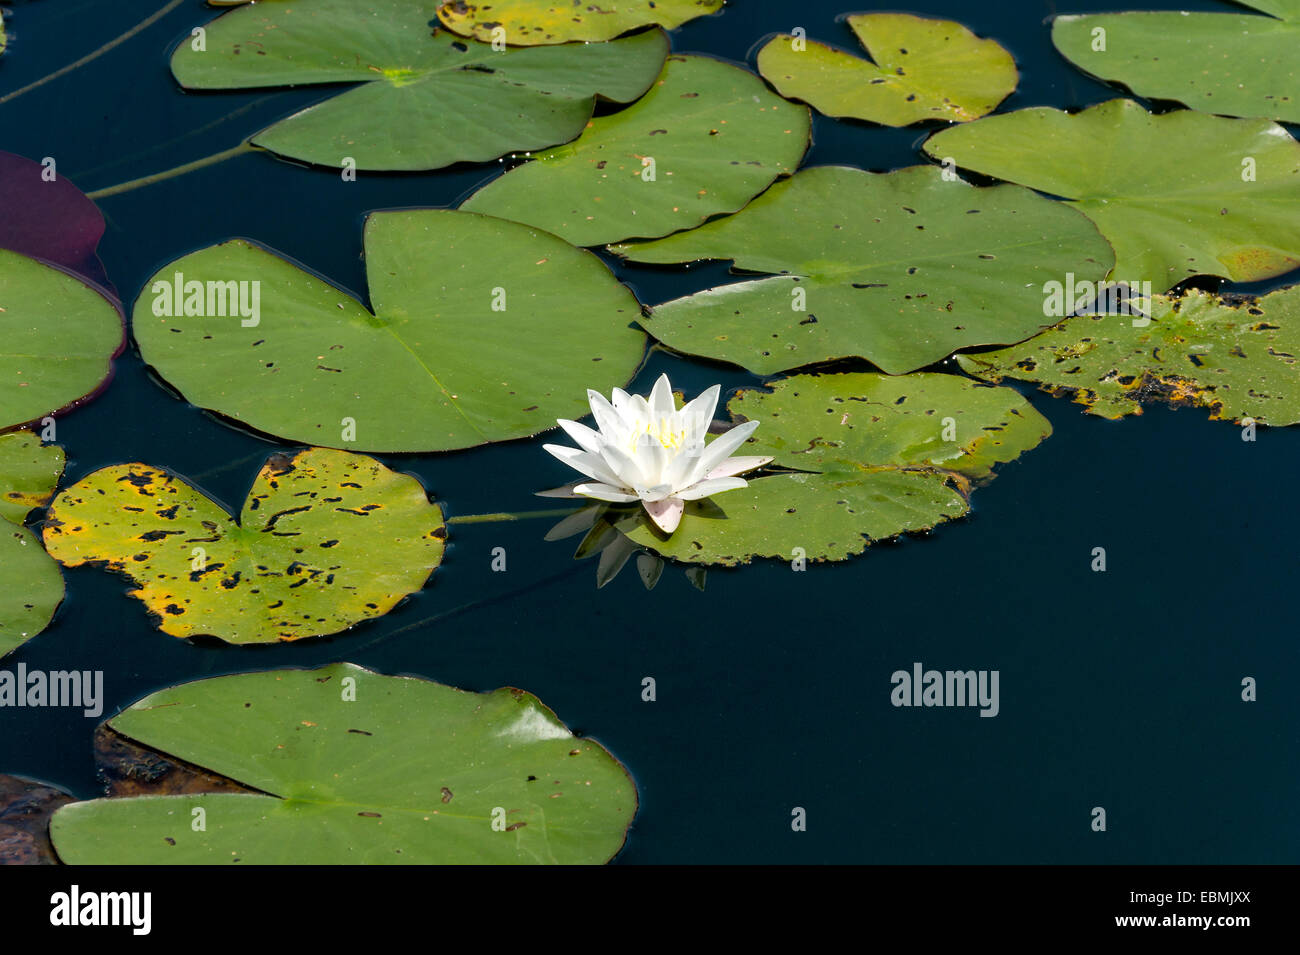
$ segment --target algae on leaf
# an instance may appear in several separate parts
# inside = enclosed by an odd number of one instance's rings
[[[476,694],[418,678],[384,676],[345,662],[313,670],[274,670],[212,678],[165,689],[142,699],[107,722],[112,729],[161,753],[221,775],[255,791],[97,799],[65,806],[55,814],[50,830],[58,855],[68,864],[256,864],[605,863],[620,850],[637,807],[636,789],[625,769],[600,744],[576,736],[535,696],[512,687]],[[200,831],[190,823],[200,809],[206,824]]]
[[[1070,396],[1093,414],[1112,419],[1141,412],[1143,403],[1158,402],[1209,409],[1211,418],[1238,421],[1248,418],[1263,424],[1288,425],[1300,422],[1300,286],[1291,286],[1256,299],[1247,297],[1222,298],[1193,289],[1180,296],[1154,296],[1149,315],[1134,317],[1110,314],[1074,316],[1039,336],[1011,348],[957,357],[965,371],[994,383],[1008,378],[1033,382],[1053,394]]]

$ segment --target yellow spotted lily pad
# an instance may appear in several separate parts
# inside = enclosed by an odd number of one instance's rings
[[[209,634],[233,644],[266,643],[336,633],[358,622],[385,614],[403,598],[421,588],[442,559],[446,532],[441,511],[414,477],[393,472],[371,457],[315,447],[292,456],[273,455],[259,472],[238,519],[186,481],[166,471],[136,462],[99,469],[63,492],[51,504],[44,532],[48,552],[65,565],[99,564],[130,577],[137,585],[131,593],[145,604],[164,632],[181,638]]]
[[[899,127],[927,120],[968,121],[992,112],[1016,87],[1018,76],[1013,57],[995,41],[978,37],[961,24],[903,14],[883,13],[848,15],[847,23],[875,62],[871,62],[802,36],[783,35],[773,38],[758,52],[758,70],[784,97],[804,101],[827,116],[862,120]]]
[[[1153,296],[1148,314],[1080,314],[1024,343],[1009,348],[957,357],[965,371],[995,383],[1007,378],[1035,382],[1045,391],[1072,398],[1093,414],[1112,419],[1142,412],[1143,403],[1158,402],[1209,409],[1211,418],[1279,425],[1300,424],[1300,286],[1292,286],[1256,299],[1238,296],[1228,300],[1195,289],[1176,297]]]

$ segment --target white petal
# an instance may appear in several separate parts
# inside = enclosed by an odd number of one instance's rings
[[[670,462],[669,451],[654,438],[645,434],[637,442],[634,459],[641,472],[645,486],[650,487],[664,483],[663,477],[665,469]]]
[[[694,474],[703,446],[695,447],[688,446],[674,457],[664,469],[661,476],[662,482],[674,488],[690,485],[697,476]]]
[[[574,490],[578,495],[617,503],[627,503],[639,500],[636,495],[627,493],[623,490],[604,483],[586,483],[575,486]]]
[[[733,428],[724,434],[719,436],[707,445],[700,458],[694,478],[698,479],[713,470],[742,445],[759,425],[759,421],[748,421]]]
[[[583,450],[594,453],[598,453],[604,442],[599,432],[577,422],[566,419],[557,419],[557,423]]]
[[[618,476],[618,480],[609,482],[629,488],[644,488],[649,482],[638,461],[618,448],[612,445],[607,445],[602,449],[601,456],[609,470]]]
[[[720,385],[713,385],[683,407],[680,413],[687,430],[688,440],[695,438],[703,439],[713,418],[720,395]]]
[[[686,489],[677,492],[676,497],[682,500],[697,500],[723,491],[742,488],[748,486],[748,482],[738,477],[723,477],[702,481]]]
[[[656,525],[667,534],[672,534],[677,528],[684,512],[684,501],[675,497],[655,502],[643,501],[644,508]]]
[[[622,430],[620,426],[620,415],[604,396],[598,392],[588,389],[588,395],[589,403],[598,429],[611,440]]]
[[[621,484],[621,478],[615,471],[611,470],[603,456],[564,446],[547,444],[544,449],[569,466],[595,480],[616,485]]]
[[[755,456],[734,456],[728,458],[708,472],[705,478],[710,479],[732,476],[757,468],[772,461],[773,457]]]
[[[676,411],[675,402],[668,377],[666,373],[660,376],[653,387],[649,400],[650,411],[653,419],[667,419]]]

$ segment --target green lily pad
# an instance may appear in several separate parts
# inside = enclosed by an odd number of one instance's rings
[[[604,41],[641,26],[656,24],[671,30],[688,21],[720,10],[725,0],[603,0],[599,6],[544,0],[493,0],[487,4],[450,0],[438,6],[437,17],[446,27],[463,36],[472,36],[484,41],[496,39],[512,45],[531,46],[563,43],[569,41]]]
[[[993,40],[981,39],[959,23],[904,14],[885,13],[849,15],[846,21],[874,61],[870,62],[829,46],[788,35],[775,37],[758,52],[757,69],[784,97],[804,101],[827,116],[852,118],[893,126],[904,126],[927,120],[968,121],[992,112],[1016,87],[1018,76],[1013,57]]]
[[[717,287],[658,306],[642,324],[655,337],[678,351],[732,362],[763,375],[832,359],[861,356],[892,375],[925,367],[964,347],[1026,339],[1057,319],[1045,316],[1043,285],[1069,272],[1098,281],[1112,265],[1111,248],[1083,215],[1017,186],[976,188],[959,179],[947,180],[937,167],[917,166],[879,175],[845,167],[814,167],[774,186],[739,213],[658,241],[614,246],[612,251],[638,262],[663,263],[732,258],[738,268],[777,275]]]
[[[14,432],[0,435],[0,656],[5,655],[41,632],[50,622],[64,595],[64,582],[58,566],[42,548],[38,538],[23,524],[30,511],[47,503],[53,494],[64,467],[64,451],[56,445],[42,446],[38,437],[30,432]]]
[[[1155,115],[1130,100],[1110,100],[1073,115],[1052,108],[1034,108],[989,117],[937,133],[923,147],[932,156],[992,176],[1060,196],[1090,217],[1115,249],[1114,282],[1149,283],[1160,293],[1193,274],[1209,274],[1244,282],[1279,276],[1300,264],[1300,217],[1294,213],[1300,198],[1300,145],[1279,125],[1264,120],[1220,118],[1188,110]]]
[[[1023,344],[997,351],[957,357],[964,370],[994,383],[1007,378],[1036,382],[1045,391],[1074,398],[1091,413],[1110,419],[1141,413],[1143,403],[1155,401],[1208,409],[1211,418],[1238,421],[1247,418],[1270,425],[1300,424],[1300,286],[1292,286],[1257,299],[1238,297],[1232,302],[1194,289],[1179,297],[1154,296],[1149,314],[1141,316],[1113,315],[1079,315]]]
[[[205,49],[197,52],[187,40],[172,55],[172,70],[178,81],[188,89],[235,89],[354,82],[362,84],[282,120],[252,138],[252,144],[306,162],[341,168],[349,158],[361,170],[430,170],[465,161],[490,161],[510,152],[542,148],[575,138],[587,124],[598,95],[621,103],[637,99],[658,76],[669,45],[662,31],[651,31],[607,44],[576,44],[542,49],[504,50],[427,27],[437,8],[436,0],[373,0],[362,5],[350,0],[265,0],[230,11],[206,27]]]
[[[134,462],[100,469],[59,494],[49,508],[44,534],[48,552],[67,567],[95,564],[128,576],[137,586],[130,592],[147,606],[163,632],[182,638],[208,634],[233,644],[264,643],[335,633],[391,610],[402,598],[421,589],[442,558],[446,533],[442,513],[415,478],[394,472],[367,456],[315,447],[290,457],[273,454],[258,474],[238,518],[185,481],[163,470]]]
[[[585,389],[621,386],[633,376],[644,351],[644,336],[629,324],[641,314],[635,296],[592,254],[535,229],[488,217],[446,209],[372,213],[365,225],[365,253],[373,314],[350,296],[273,253],[245,241],[231,241],[185,256],[160,271],[137,299],[132,326],[144,359],[192,402],[293,442],[373,451],[440,451],[533,435],[586,413]],[[196,308],[208,315],[175,315],[190,293],[175,294],[177,275],[208,290]],[[260,288],[259,315],[246,319],[234,313],[233,291],[244,289],[246,306]]]
[[[1052,21],[1052,39],[1058,51],[1080,69],[1107,82],[1121,83],[1140,96],[1178,101],[1203,112],[1242,117],[1258,117],[1300,124],[1300,3],[1295,0],[1237,0],[1273,16],[1199,12],[1128,12],[1115,14],[1058,16]]]
[[[107,722],[115,730],[160,752],[233,779],[261,793],[214,793],[98,799],[62,807],[53,818],[50,832],[59,856],[68,864],[240,864],[603,863],[618,853],[637,807],[636,790],[625,769],[598,743],[577,737],[534,696],[516,688],[476,694],[421,679],[383,676],[345,662],[313,670],[275,670],[213,678],[166,689],[144,698]]]
[[[0,430],[36,420],[74,404],[97,390],[110,374],[112,359],[124,344],[122,317],[116,306],[104,296],[69,273],[7,249],[0,249],[0,378],[4,383],[0,395]]]
[[[784,101],[748,71],[702,56],[670,56],[660,81],[637,103],[617,113],[593,119],[587,131],[572,143],[548,150],[492,181],[468,198],[460,208],[526,223],[551,231],[576,245],[593,246],[635,237],[655,237],[697,226],[712,216],[737,211],[780,176],[794,172],[809,142],[810,118],[807,108]]]
[[[954,375],[923,373],[901,376],[855,373],[784,378],[774,383],[771,392],[743,391],[727,405],[735,418],[762,422],[742,453],[773,456],[773,465],[801,471],[750,479],[747,487],[688,504],[679,528],[667,539],[635,511],[615,525],[633,541],[665,557],[691,563],[737,565],[758,557],[836,561],[862,552],[868,543],[928,529],[968,513],[970,486],[992,479],[994,465],[1013,460],[1051,434],[1051,425],[1013,389],[986,387]]]

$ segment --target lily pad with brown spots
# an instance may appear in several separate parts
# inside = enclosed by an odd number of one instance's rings
[[[100,565],[130,577],[137,586],[130,592],[144,603],[163,632],[179,637],[210,635],[235,644],[276,642],[335,633],[388,612],[404,597],[421,589],[443,557],[445,531],[442,512],[414,477],[394,472],[367,456],[315,447],[292,456],[274,454],[259,472],[238,519],[186,481],[164,470],[135,462],[97,470],[58,496],[51,505],[45,529],[46,549],[66,566]]]
[[[1051,435],[1050,423],[1013,389],[984,386],[955,375],[922,373],[899,376],[854,373],[792,376],[773,383],[771,393],[745,389],[727,405],[736,420],[759,420],[761,425],[739,453],[773,457],[772,467],[792,470],[749,478],[747,487],[688,504],[678,529],[666,538],[638,509],[615,524],[634,542],[665,557],[696,564],[740,565],[760,556],[794,560],[841,560],[863,551],[869,543],[929,529],[968,513],[971,487],[992,480],[994,465],[1012,461]]]
[[[1258,298],[1240,296],[1225,298],[1194,290],[1177,297],[1153,296],[1149,313],[1078,315],[1024,343],[1005,349],[957,357],[962,367],[971,374],[994,383],[1008,378],[1038,383],[1044,391],[1073,398],[1092,414],[1113,419],[1142,412],[1144,403],[1158,402],[1209,409],[1211,419],[1241,421],[1247,417],[1262,424],[1285,425],[1300,423],[1300,286],[1292,286]]]
[[[64,582],[57,563],[42,549],[39,538],[23,524],[31,510],[46,505],[53,494],[64,467],[64,451],[58,446],[43,446],[37,436],[29,432],[14,432],[0,436],[0,657],[13,650],[41,632],[51,620],[64,595]]]

